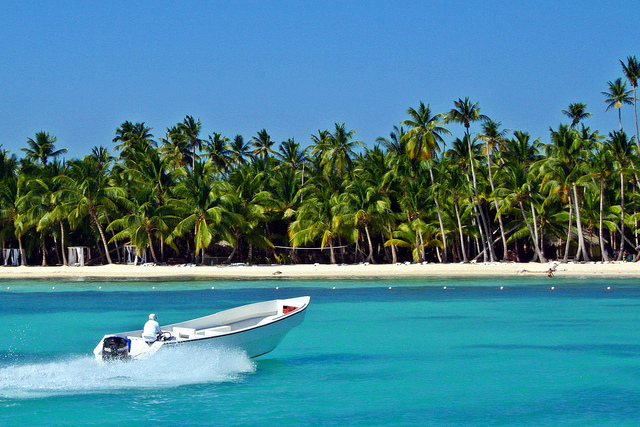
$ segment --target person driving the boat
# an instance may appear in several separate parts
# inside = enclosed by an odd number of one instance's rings
[[[149,315],[149,320],[145,324],[143,329],[142,336],[147,342],[154,342],[158,340],[162,335],[162,331],[158,322],[157,321],[157,316],[153,313]]]

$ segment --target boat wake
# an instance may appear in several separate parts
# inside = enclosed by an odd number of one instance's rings
[[[0,398],[33,398],[66,395],[111,392],[121,390],[175,387],[194,384],[230,382],[240,380],[244,375],[255,372],[255,365],[244,352],[231,349],[179,348],[164,349],[149,359],[126,362],[99,363],[92,355],[47,363],[27,364],[16,363],[0,368]]]

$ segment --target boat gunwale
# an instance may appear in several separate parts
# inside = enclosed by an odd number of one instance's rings
[[[233,331],[218,334],[213,336],[198,338],[189,338],[178,341],[177,339],[172,341],[163,341],[164,345],[175,345],[184,344],[192,342],[212,339],[224,337],[233,335],[250,330],[256,330],[264,327],[269,326],[304,312],[309,305],[308,300],[304,305],[289,313],[284,314],[263,325],[256,325]],[[164,327],[173,327],[173,325],[167,325]],[[297,297],[300,298],[309,298],[307,297]],[[191,320],[198,320],[199,318]],[[289,299],[295,299],[294,297]]]

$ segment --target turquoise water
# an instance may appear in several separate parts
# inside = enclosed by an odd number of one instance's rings
[[[518,278],[509,279],[423,280],[414,279],[305,281],[291,280],[231,281],[0,281],[0,322],[4,338],[0,343],[0,425],[364,425],[636,425],[640,417],[640,285],[631,280]],[[304,323],[291,331],[275,351],[252,361],[239,352],[209,350],[197,352],[168,351],[146,361],[102,365],[94,361],[91,351],[105,333],[141,328],[149,312],[156,312],[162,325],[247,303],[310,294],[311,303]]]

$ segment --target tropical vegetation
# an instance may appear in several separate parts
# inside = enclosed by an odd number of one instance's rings
[[[201,121],[189,115],[156,138],[145,123],[124,122],[116,129],[111,148],[100,146],[82,158],[65,160],[66,149],[57,149],[57,138],[42,130],[26,140],[23,158],[0,148],[0,240],[3,249],[18,249],[22,264],[68,264],[67,249],[73,246],[89,246],[93,263],[128,262],[124,248],[134,248],[137,255],[155,263],[349,263],[541,261],[606,261],[637,258],[640,251],[640,146],[636,108],[636,93],[640,67],[634,56],[621,61],[623,76],[607,83],[603,109],[617,109],[618,127],[603,134],[587,126],[590,115],[585,104],[577,101],[562,111],[569,121],[550,128],[547,142],[532,138],[526,131],[505,129],[500,122],[481,113],[481,104],[465,97],[454,101],[450,110],[434,114],[429,104],[421,101],[407,109],[407,118],[370,146],[356,139],[356,132],[342,122],[313,134],[306,143],[290,139],[277,143],[264,128],[246,140],[243,136],[201,135]],[[633,107],[635,128],[628,134],[623,127],[622,109]]]

